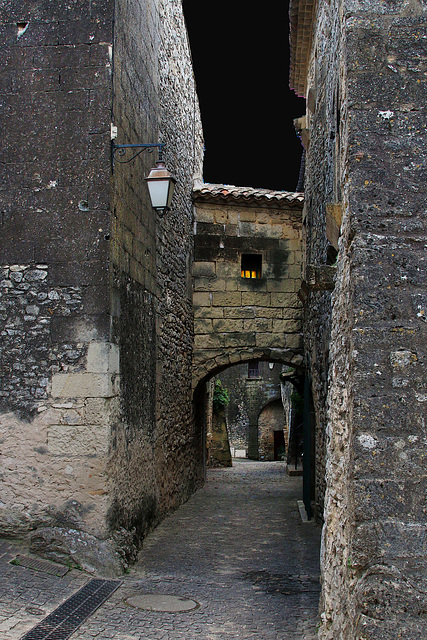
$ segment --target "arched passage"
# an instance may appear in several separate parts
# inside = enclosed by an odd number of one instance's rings
[[[239,364],[257,361],[276,362],[293,368],[298,372],[302,372],[303,368],[303,358],[300,349],[278,349],[280,348],[271,349],[267,348],[261,349],[244,348],[243,346],[238,348],[224,348],[222,352],[213,357],[209,357],[209,353],[206,354],[206,359],[202,358],[201,353],[199,359],[195,355],[193,369],[193,389],[197,389],[200,384],[204,384],[211,378],[229,367]]]
[[[265,388],[261,383],[261,378],[250,379],[249,374],[244,386],[244,392],[246,396],[246,442],[239,444],[240,448],[246,449],[245,456],[256,460],[260,459],[258,424],[261,409],[273,401],[278,401],[281,405],[280,386],[282,366],[291,367],[295,373],[295,378],[303,375],[303,365],[301,355],[293,354],[292,359],[283,359],[277,358],[273,360],[266,356],[260,358],[254,357],[254,353],[241,351],[236,354],[232,352],[229,357],[212,368],[195,386],[193,398],[196,430],[201,462],[206,471],[206,439],[212,407],[208,387],[208,382],[223,372],[231,371],[239,365],[248,364],[248,371],[251,363],[267,362],[271,365],[277,365],[277,379],[275,388]]]
[[[201,460],[200,468],[206,469],[206,436],[209,414],[209,396],[206,391],[206,383],[213,377],[233,365],[256,361],[274,362],[289,366],[301,372],[303,364],[302,325],[304,308],[297,294],[301,287],[302,239],[302,216],[303,198],[301,194],[209,184],[204,184],[194,191],[194,232],[193,293],[194,324],[193,373],[192,377],[196,434]],[[258,411],[251,416],[251,442],[248,446],[248,456],[259,459],[257,429]]]
[[[193,388],[215,371],[248,360],[264,360],[300,364],[302,360],[302,304],[297,293],[301,287],[302,235],[302,212],[303,198],[298,194],[257,189],[203,184],[194,194],[195,208],[195,225],[193,277],[194,335],[193,368]]]

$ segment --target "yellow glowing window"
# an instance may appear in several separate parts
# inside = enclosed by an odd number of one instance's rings
[[[262,256],[254,254],[243,254],[241,257],[241,278],[261,278],[262,274]]]

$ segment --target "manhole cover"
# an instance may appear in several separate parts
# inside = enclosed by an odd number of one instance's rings
[[[190,611],[197,608],[199,605],[196,601],[181,597],[168,595],[152,594],[145,594],[141,595],[136,595],[129,598],[125,601],[130,605],[145,610],[163,612],[170,612],[170,613]]]

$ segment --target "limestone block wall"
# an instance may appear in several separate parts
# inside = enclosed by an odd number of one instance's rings
[[[193,272],[193,300],[195,317],[194,328],[194,385],[216,369],[243,361],[255,359],[289,361],[298,357],[301,347],[301,303],[297,295],[301,276],[301,216],[302,198],[296,198],[294,194],[277,193],[277,197],[257,189],[259,197],[252,197],[255,190],[246,190],[248,197],[241,195],[239,188],[204,185],[195,191],[195,242]],[[255,254],[262,257],[262,278],[241,278],[241,260],[243,254]]]
[[[2,502],[0,512],[0,531],[11,536],[38,528],[79,529],[103,539],[107,536],[108,480],[106,472],[110,419],[117,410],[118,352],[109,342],[108,260],[110,224],[109,201],[110,167],[108,135],[111,103],[112,41],[113,3],[106,1],[97,11],[90,2],[13,2],[2,3],[0,14],[3,63],[1,89],[3,134],[0,235],[1,286],[0,291],[0,425],[2,445]]]
[[[167,513],[188,498],[203,477],[203,457],[201,437],[194,430],[191,399],[191,379],[193,317],[190,282],[190,266],[192,254],[192,192],[194,175],[200,175],[203,144],[199,112],[188,44],[180,2],[167,0],[151,3],[120,2],[116,8],[114,59],[115,63],[113,119],[118,129],[117,143],[148,142],[165,144],[164,159],[168,168],[178,178],[171,210],[161,219],[151,208],[144,178],[158,156],[145,154],[132,163],[115,166],[113,179],[114,197],[114,224],[112,238],[113,339],[120,348],[121,385],[120,390],[121,418],[114,427],[110,468],[111,496],[109,523],[113,529],[135,530],[137,542]]]
[[[310,294],[308,314],[320,314],[331,327],[329,348],[315,332],[316,323],[311,323],[308,352],[329,358],[328,398],[317,397],[317,411],[322,421],[326,418],[326,486],[322,556],[321,639],[367,639],[418,638],[426,635],[425,528],[425,377],[421,366],[425,359],[426,334],[424,300],[425,280],[423,276],[425,227],[422,211],[425,198],[425,182],[421,170],[426,148],[420,120],[424,102],[421,69],[426,60],[420,37],[425,8],[419,3],[343,1],[319,4],[307,90],[310,145],[307,156],[306,199],[311,228],[307,232],[309,259],[320,260],[326,235],[326,205],[333,199],[342,203],[342,222],[331,321],[316,297]],[[322,172],[315,170],[324,157]]]
[[[230,441],[232,447],[248,452],[250,436],[252,430],[253,450],[251,445],[251,455],[258,460],[260,453],[259,446],[258,417],[263,407],[280,396],[280,375],[282,368],[279,363],[258,362],[259,378],[248,378],[248,363],[233,365],[220,373],[219,377],[224,387],[228,390],[230,397],[230,402],[225,408]],[[281,427],[283,428],[283,419]]]
[[[225,413],[223,408],[214,408],[212,413],[210,430],[207,434],[207,466],[211,468],[218,467],[232,467],[232,461],[229,438],[228,427]]]
[[[287,433],[284,433],[284,415],[283,406],[280,399],[265,406],[259,416],[258,420],[259,442],[259,455],[261,460],[265,460],[272,461],[276,459],[285,459],[285,444],[278,446],[275,452],[275,432],[279,431],[283,432],[283,443],[286,442]]]
[[[192,422],[191,399],[192,314],[190,277],[193,174],[200,175],[202,148],[201,129],[187,40],[180,2],[58,2],[7,2],[0,9],[5,66],[1,86],[5,137],[3,161],[6,168],[1,184],[0,292],[1,350],[0,423],[4,464],[0,530],[9,535],[35,531],[32,548],[59,561],[69,558],[110,574],[119,571],[149,528],[189,496],[199,480],[202,455]],[[118,127],[117,143],[166,142],[166,161],[179,180],[170,217],[159,222],[150,207],[143,178],[154,160],[150,157],[111,169],[110,121]]]

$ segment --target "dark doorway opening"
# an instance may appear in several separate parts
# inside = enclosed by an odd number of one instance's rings
[[[274,431],[274,461],[282,460],[285,455],[286,451],[284,433],[283,429]]]
[[[312,503],[315,498],[315,418],[313,398],[312,394],[310,377],[306,374],[304,385],[304,401],[303,424],[303,431],[304,435],[303,444],[303,499],[308,519],[312,518]]]

